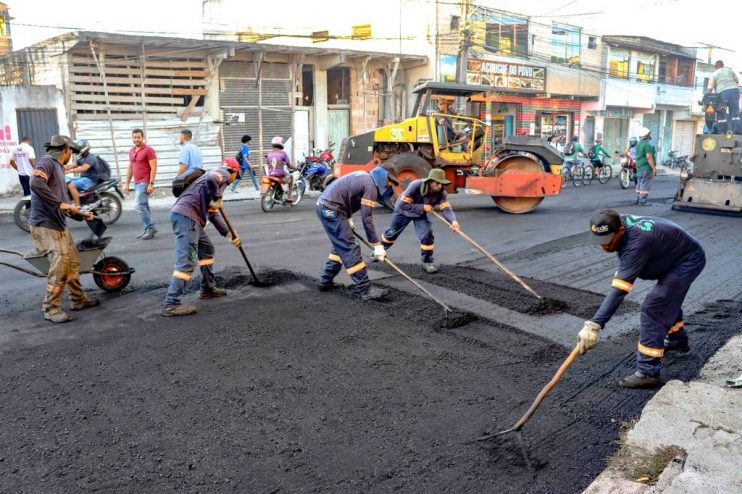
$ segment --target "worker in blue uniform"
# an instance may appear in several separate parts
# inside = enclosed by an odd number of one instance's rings
[[[675,223],[661,217],[623,216],[612,210],[601,210],[593,215],[590,221],[593,242],[601,245],[604,251],[618,253],[619,267],[612,282],[610,291],[593,317],[585,322],[578,336],[580,349],[583,354],[597,343],[598,333],[611,318],[624,298],[630,291],[636,279],[657,280],[657,284],[646,296],[641,306],[639,339],[637,351],[637,369],[635,373],[620,380],[619,385],[629,388],[645,388],[659,385],[662,359],[666,352],[674,351],[684,353],[689,351],[688,337],[684,328],[682,304],[691,285],[702,271],[706,263],[704,250],[697,240]]]
[[[191,315],[198,311],[194,305],[181,305],[181,298],[196,266],[199,266],[201,273],[201,288],[198,295],[200,299],[210,299],[227,295],[226,290],[215,286],[215,279],[213,269],[215,249],[204,229],[208,221],[212,223],[219,233],[227,238],[230,243],[239,247],[241,242],[239,237],[231,233],[220,213],[224,189],[242,175],[239,165],[235,160],[227,160],[222,166],[207,172],[190,184],[177,199],[171,210],[170,218],[175,236],[175,245],[176,261],[161,315],[167,317]]]
[[[421,257],[423,268],[427,273],[434,273],[438,270],[433,261],[434,239],[431,222],[427,214],[435,209],[439,210],[441,214],[448,222],[455,233],[460,227],[453,210],[447,199],[447,194],[443,187],[451,182],[446,179],[444,170],[437,168],[431,170],[426,178],[412,181],[404,192],[397,198],[390,226],[382,233],[381,242],[385,249],[389,249],[412,220],[418,237],[420,241]]]
[[[332,244],[332,248],[319,282],[319,289],[324,292],[334,287],[334,279],[343,265],[364,300],[377,300],[388,296],[390,291],[370,284],[358,241],[354,237],[352,215],[360,210],[367,239],[374,247],[374,255],[377,260],[383,261],[387,255],[378,238],[373,221],[373,209],[379,201],[387,201],[393,193],[391,186],[398,185],[396,166],[389,164],[375,166],[371,172],[359,171],[342,177],[333,182],[321,195],[316,206],[316,212]]]

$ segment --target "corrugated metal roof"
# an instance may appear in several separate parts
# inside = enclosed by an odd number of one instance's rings
[[[671,55],[683,58],[696,60],[696,52],[694,48],[688,48],[678,45],[642,36],[623,36],[610,35],[601,37],[604,43],[618,47],[625,47],[647,52],[658,53],[664,55]]]

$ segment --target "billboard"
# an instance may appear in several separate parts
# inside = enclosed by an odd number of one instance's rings
[[[488,85],[497,89],[524,90],[528,91],[541,92],[545,91],[546,71],[545,67],[514,63],[475,59],[468,59],[466,83]]]

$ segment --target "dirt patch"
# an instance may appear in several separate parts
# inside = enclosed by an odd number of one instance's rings
[[[229,492],[293,492],[340,491],[577,492],[588,485],[615,450],[620,423],[636,417],[653,392],[621,390],[615,380],[633,370],[635,339],[605,341],[576,363],[522,432],[530,469],[515,444],[479,445],[468,442],[486,431],[512,426],[570,351],[548,341],[496,323],[478,320],[455,330],[436,330],[431,322],[441,308],[420,297],[397,291],[389,302],[363,302],[349,289],[320,294],[306,277],[278,274],[281,283],[267,289],[234,287],[231,296],[199,303],[199,313],[189,318],[165,319],[151,315],[161,302],[161,292],[129,293],[132,317],[90,340],[60,341],[6,353],[0,363],[0,480],[4,491]],[[666,377],[689,379],[721,344],[740,329],[739,317],[722,326],[714,317],[740,311],[739,301],[687,319],[693,350],[688,356],[667,358]]]
[[[603,300],[604,295],[525,277],[522,279],[543,298],[538,299],[530,294],[519,284],[504,274],[454,265],[440,265],[438,273],[431,275],[424,273],[420,265],[414,264],[399,265],[413,277],[418,277],[428,282],[478,298],[485,300],[515,311],[531,315],[543,315],[561,312],[566,312],[586,319],[592,317]],[[630,301],[624,301],[616,314],[627,313],[637,309],[637,303]],[[378,266],[384,271],[393,273],[389,268]]]

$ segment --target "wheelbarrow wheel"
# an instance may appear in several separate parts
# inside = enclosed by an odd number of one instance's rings
[[[97,286],[106,291],[119,291],[125,288],[129,283],[131,278],[130,269],[126,262],[119,258],[113,256],[109,256],[103,258],[95,264],[93,278]]]

